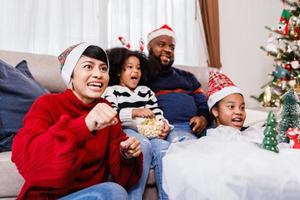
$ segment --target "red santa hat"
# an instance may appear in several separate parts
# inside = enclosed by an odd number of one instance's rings
[[[175,35],[175,33],[171,27],[170,27],[166,24],[165,24],[159,28],[154,30],[148,34],[147,39],[148,39],[148,43],[155,38],[160,36],[162,35],[166,35],[172,37],[174,39],[174,43],[176,38]]]
[[[211,109],[214,105],[225,97],[231,94],[238,93],[242,95],[242,93],[240,89],[229,79],[226,75],[219,72],[210,72],[209,75],[209,82],[207,95],[208,97],[208,102],[209,110],[211,110]]]
[[[72,46],[68,48],[58,56],[58,59],[61,65],[61,75],[65,84],[68,85],[70,81],[73,71],[78,61],[85,50],[90,46],[99,46],[91,43],[87,43],[83,42],[85,43],[80,43]],[[105,51],[101,48],[102,52],[100,53],[103,55],[100,55],[104,58],[103,62],[105,62],[109,68],[109,65],[108,58]]]

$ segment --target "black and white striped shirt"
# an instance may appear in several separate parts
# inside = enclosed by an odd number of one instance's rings
[[[163,116],[163,112],[158,106],[157,99],[155,95],[151,89],[146,86],[138,86],[133,92],[127,87],[122,86],[118,85],[114,85],[116,86],[111,86],[107,88],[103,96],[105,98],[111,103],[113,108],[118,111],[119,117],[122,123],[123,128],[124,127],[132,128],[136,129],[136,121],[132,117],[132,109],[137,108],[148,108],[153,111],[155,115],[157,120],[161,120],[165,118]]]

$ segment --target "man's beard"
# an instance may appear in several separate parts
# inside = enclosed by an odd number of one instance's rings
[[[154,60],[155,60],[154,63],[156,63],[156,69],[157,67],[157,70],[161,72],[162,71],[168,71],[170,69],[174,62],[174,59],[170,59],[170,57],[167,63],[163,63],[160,57],[161,56],[158,56],[154,55],[152,49],[150,49],[149,52],[149,58],[150,62]],[[159,66],[157,66],[158,65],[159,63]]]

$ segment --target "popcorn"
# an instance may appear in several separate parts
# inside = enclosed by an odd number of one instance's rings
[[[141,124],[137,125],[137,126],[139,133],[145,136],[150,139],[153,138],[158,137],[158,135],[163,127],[164,124],[163,121],[159,121],[154,118],[149,118],[151,119],[145,119]]]

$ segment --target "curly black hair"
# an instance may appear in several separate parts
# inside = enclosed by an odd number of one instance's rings
[[[146,76],[149,71],[147,58],[144,53],[142,53],[138,51],[133,51],[123,47],[116,47],[107,50],[107,53],[110,65],[109,74],[110,77],[109,86],[116,85],[118,85],[120,80],[119,81],[120,77],[119,76],[122,70],[122,67],[126,61],[130,56],[134,56],[138,58],[140,62],[141,70],[142,75],[138,85],[144,85],[147,81],[147,76]]]

